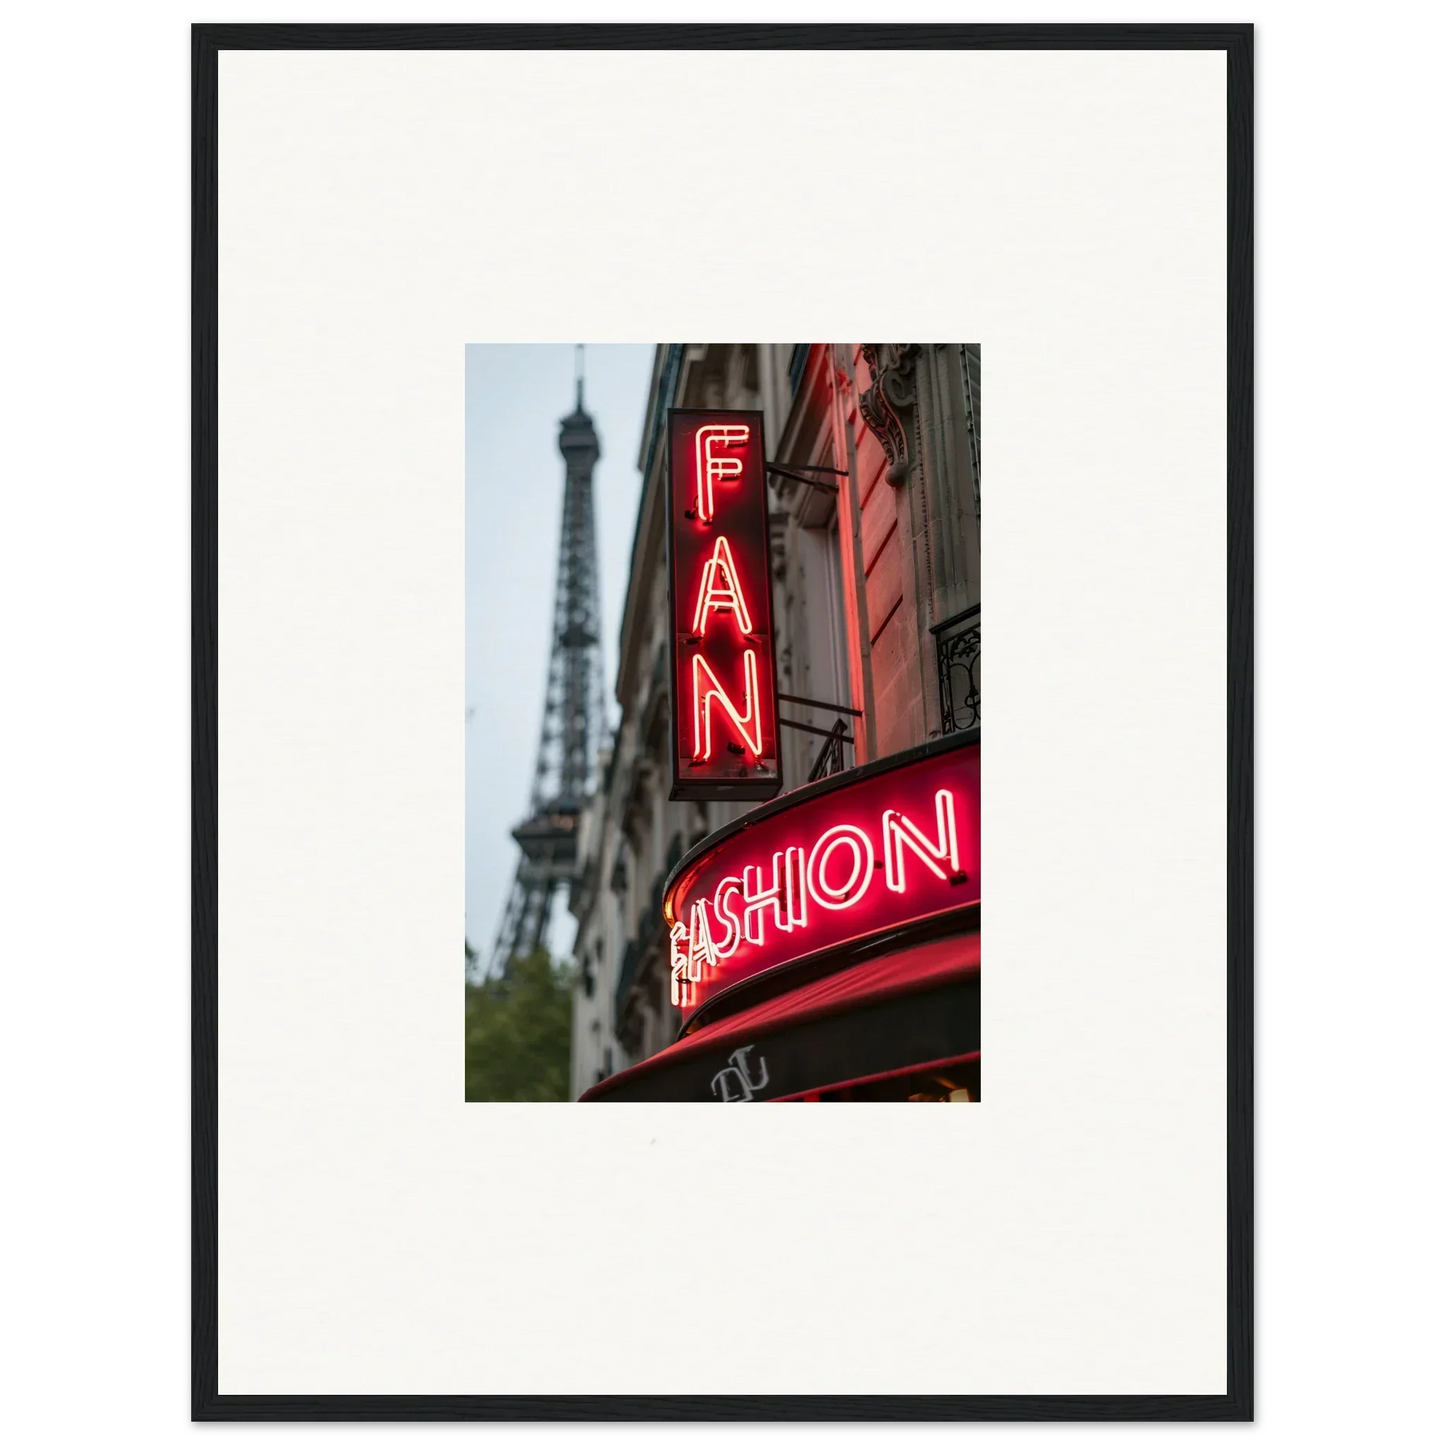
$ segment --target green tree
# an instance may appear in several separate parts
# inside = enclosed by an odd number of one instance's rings
[[[556,966],[544,950],[527,958],[513,959],[506,976],[466,985],[465,1040],[465,1097],[467,1101],[561,1101],[569,1099],[573,971],[566,965]]]

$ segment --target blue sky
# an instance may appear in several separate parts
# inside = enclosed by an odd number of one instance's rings
[[[527,811],[540,724],[549,648],[563,484],[563,461],[557,447],[558,423],[574,406],[574,345],[485,345],[466,347],[466,729],[466,933],[485,958],[492,945],[517,858],[509,830]],[[640,484],[637,459],[654,348],[650,345],[587,346],[585,400],[597,428],[602,452],[594,476],[603,630],[605,691],[610,700],[615,679],[617,640]],[[571,917],[559,910],[554,919],[553,950],[566,950],[574,933]]]

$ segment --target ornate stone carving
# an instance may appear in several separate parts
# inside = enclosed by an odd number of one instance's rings
[[[873,385],[859,397],[859,407],[865,423],[882,444],[888,461],[887,480],[896,488],[906,483],[912,462],[909,445],[911,413],[916,403],[915,374],[918,346],[911,344],[865,344],[860,347],[873,379]]]

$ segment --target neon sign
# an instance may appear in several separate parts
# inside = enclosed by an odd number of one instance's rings
[[[762,413],[675,409],[669,412],[668,557],[672,619],[673,739],[673,799],[724,798],[759,801],[774,796],[781,786],[777,741],[776,677],[772,622]]]
[[[720,830],[684,859],[670,880],[663,900],[672,953],[672,1002],[686,1017],[723,989],[755,975],[925,919],[973,907],[980,902],[980,751],[976,733],[954,735],[798,790]]]
[[[739,451],[745,449],[750,439],[751,427],[746,424],[706,424],[698,427],[695,438],[696,511],[698,520],[707,523],[714,520],[714,504],[713,485],[715,481],[740,479],[744,473],[743,462],[741,455],[717,455],[723,448],[730,448]]]
[[[751,634],[752,626],[727,537],[719,535],[712,557],[706,562],[698,591],[692,627],[693,634],[705,635],[709,611],[716,610],[732,613],[740,637],[745,638]]]

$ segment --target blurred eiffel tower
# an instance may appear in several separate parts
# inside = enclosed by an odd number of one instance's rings
[[[583,404],[583,348],[577,347],[576,409],[561,421],[559,445],[566,466],[551,652],[542,725],[528,817],[511,831],[521,850],[515,878],[486,970],[492,977],[506,973],[512,958],[527,956],[545,944],[554,899],[574,878],[578,862],[577,834],[583,802],[595,785],[595,761],[604,718],[598,582],[592,475],[600,450],[594,424]]]

